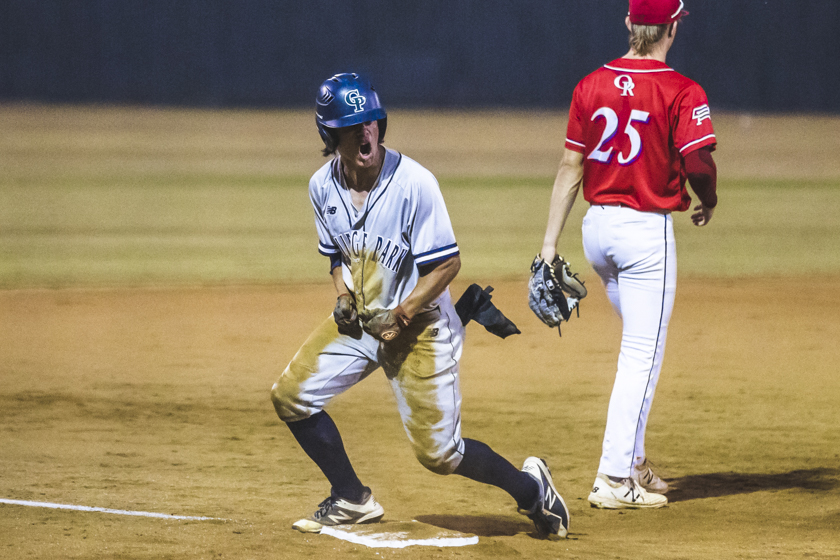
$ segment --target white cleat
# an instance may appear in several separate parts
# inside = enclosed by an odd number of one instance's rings
[[[614,482],[606,475],[598,473],[592,490],[588,497],[591,506],[604,509],[644,509],[659,508],[667,505],[668,501],[664,495],[648,492],[637,484],[633,478],[627,478],[620,482]]]
[[[642,464],[634,467],[631,477],[635,480],[637,484],[649,492],[660,494],[665,494],[669,488],[668,484],[653,472],[646,459]]]
[[[351,502],[344,499],[331,496],[319,504],[319,509],[308,518],[302,519],[293,524],[292,528],[304,533],[319,533],[324,526],[371,523],[378,522],[384,515],[384,509],[373,497],[370,491],[366,491],[360,503]]]

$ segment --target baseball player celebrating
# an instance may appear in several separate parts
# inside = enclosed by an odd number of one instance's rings
[[[667,504],[667,484],[651,470],[646,458],[645,435],[649,412],[662,365],[667,329],[674,302],[676,282],[676,255],[671,212],[688,210],[691,199],[685,187],[686,178],[700,201],[690,218],[697,227],[709,223],[716,205],[716,168],[711,155],[716,145],[706,94],[700,86],[664,64],[684,12],[682,0],[630,0],[626,24],[630,32],[630,52],[586,76],[574,89],[563,156],[552,192],[549,217],[540,257],[543,264],[554,262],[557,243],[580,186],[589,207],[582,226],[584,254],[603,282],[611,304],[622,319],[623,329],[615,383],[610,401],[597,479],[588,498],[592,506],[603,508],[658,508]]]
[[[301,532],[319,532],[324,525],[366,523],[381,520],[385,511],[357,476],[347,456],[338,429],[324,407],[335,397],[382,367],[394,393],[401,419],[416,457],[425,468],[442,475],[453,473],[504,489],[515,499],[520,511],[532,519],[540,536],[554,540],[567,536],[570,512],[555,488],[547,464],[534,456],[526,459],[521,472],[483,443],[461,437],[459,367],[465,329],[453,306],[448,287],[460,269],[459,251],[440,189],[433,175],[413,160],[383,146],[388,116],[371,84],[357,74],[344,73],[324,81],[317,94],[316,121],[326,155],[337,154],[310,179],[309,192],[314,211],[320,252],[329,258],[337,299],[333,314],[310,335],[272,388],[271,397],[276,410],[305,452],[316,463],[331,484],[331,493],[311,516],[292,525]]]

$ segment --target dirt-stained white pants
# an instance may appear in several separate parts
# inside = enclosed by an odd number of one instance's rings
[[[279,417],[286,422],[302,420],[322,410],[335,397],[361,381],[381,366],[389,380],[405,430],[416,456],[424,467],[439,474],[451,474],[460,463],[464,452],[464,443],[461,437],[461,396],[459,386],[459,365],[465,330],[451,303],[447,300],[434,310],[417,315],[409,326],[392,342],[382,343],[365,333],[358,339],[339,334],[332,314],[313,332],[286,368],[272,388],[271,397]]]
[[[599,468],[598,472],[617,477],[630,477],[634,464],[641,464],[645,458],[645,431],[662,364],[668,325],[673,309],[676,285],[676,252],[671,214],[636,211],[626,207],[592,205],[586,215],[582,225],[584,254],[603,282],[611,304],[623,321],[622,338],[614,386],[610,400]]]

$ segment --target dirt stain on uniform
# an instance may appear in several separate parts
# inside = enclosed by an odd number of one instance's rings
[[[353,281],[355,296],[358,310],[361,316],[368,308],[368,302],[377,300],[382,294],[384,281],[381,270],[375,258],[375,254],[369,251],[365,251],[360,259],[354,259],[351,263],[351,273]]]
[[[449,401],[449,395],[441,394],[440,376],[453,376],[451,371],[438,372],[435,349],[438,335],[427,321],[411,324],[394,342],[381,344],[379,350],[380,362],[391,384],[399,403],[404,424],[416,457],[427,469],[440,474],[449,474],[452,469],[450,461],[455,452],[453,436],[456,430],[447,420],[448,416],[440,405]],[[450,421],[457,422],[459,416],[455,415]],[[453,386],[453,404],[457,392]]]
[[[337,340],[339,335],[336,323],[332,318],[328,318],[317,327],[310,335],[295,355],[271,390],[271,398],[280,419],[286,422],[305,419],[309,416],[308,403],[301,398],[303,385],[318,371],[320,357],[328,346]]]

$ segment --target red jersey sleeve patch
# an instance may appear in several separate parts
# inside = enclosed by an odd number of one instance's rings
[[[676,120],[677,124],[674,135],[674,143],[682,156],[697,149],[708,146],[714,147],[716,143],[716,138],[712,124],[711,113],[705,93],[698,84],[694,83],[678,98],[675,105],[677,113]]]

